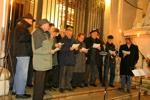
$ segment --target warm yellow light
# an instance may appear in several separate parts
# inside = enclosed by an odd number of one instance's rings
[[[2,24],[3,29],[5,25],[5,20],[6,8],[6,0],[3,0],[3,11]]]
[[[11,0],[10,5],[11,5],[10,16],[10,21],[12,18],[12,12],[13,4],[13,0]]]
[[[138,32],[137,35],[137,37],[140,37],[140,34],[142,33]]]
[[[105,4],[106,6],[110,6],[111,2],[111,0],[105,0]]]
[[[11,7],[13,4],[13,0],[11,0],[10,5],[11,3]]]
[[[118,33],[122,33],[122,30],[121,29],[117,30],[120,32]]]

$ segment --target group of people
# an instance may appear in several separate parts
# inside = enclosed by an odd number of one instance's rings
[[[31,14],[26,14],[22,19],[18,21],[14,31],[15,35],[15,42],[14,48],[16,60],[17,60],[12,92],[16,95],[16,98],[30,98],[31,96],[25,92],[26,85],[27,83],[28,71],[30,60],[32,61],[34,72],[33,96],[33,100],[43,100],[44,91],[47,86],[51,88],[54,87],[58,87],[60,92],[62,93],[67,90],[68,91],[72,91],[74,88],[79,87],[92,86],[96,87],[97,85],[96,80],[99,80],[99,85],[104,86],[109,85],[110,87],[114,87],[115,72],[116,60],[116,56],[119,55],[121,59],[120,69],[121,87],[120,89],[124,92],[127,87],[127,92],[130,92],[131,87],[131,83],[132,69],[134,69],[139,57],[138,56],[138,47],[132,43],[130,38],[125,38],[126,44],[120,46],[119,52],[117,51],[115,46],[113,42],[114,37],[110,34],[107,38],[107,42],[105,44],[102,40],[99,32],[96,28],[90,32],[90,36],[86,38],[85,33],[80,33],[76,35],[76,38],[74,38],[73,30],[73,26],[66,26],[65,30],[61,30],[61,31],[46,19],[42,19],[37,22],[37,26],[35,30],[31,33],[29,30],[35,20],[33,18]],[[109,82],[108,79],[109,75],[110,77]]]

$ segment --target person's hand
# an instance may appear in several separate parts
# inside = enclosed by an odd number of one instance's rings
[[[89,50],[85,48],[81,48],[83,49],[80,49],[81,54],[83,51],[83,53],[87,53],[88,51]]]
[[[63,46],[58,43],[56,45],[55,43],[55,48],[61,48]]]
[[[72,47],[70,47],[70,51],[73,51],[75,49]]]
[[[129,54],[123,54],[123,57],[125,57]]]
[[[78,51],[78,47],[74,49],[76,50],[77,51]]]
[[[96,49],[101,50],[101,47],[99,46],[97,47],[96,48]]]

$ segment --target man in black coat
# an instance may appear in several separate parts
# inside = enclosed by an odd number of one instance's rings
[[[138,46],[134,45],[131,40],[131,38],[127,38],[125,39],[126,43],[126,44],[120,46],[119,52],[119,56],[121,57],[120,69],[121,81],[121,90],[125,91],[125,90],[127,86],[127,92],[130,93],[131,85],[131,76],[133,76],[132,70],[134,69],[137,62],[139,58],[139,55]]]
[[[96,82],[96,78],[98,73],[98,69],[99,65],[103,64],[102,63],[102,60],[100,59],[102,59],[99,54],[99,53],[102,49],[103,44],[101,40],[100,42],[100,39],[96,38],[98,37],[98,31],[96,30],[92,30],[90,33],[90,37],[86,38],[85,42],[87,50],[88,49],[89,49],[87,55],[87,69],[86,74],[87,72],[87,77],[86,81],[87,79],[87,84],[91,84],[90,85],[95,87],[97,86],[95,82]],[[100,80],[101,82],[102,74],[102,66],[100,66],[101,71],[99,71],[99,76],[100,74],[99,78],[100,76]],[[94,46],[93,48],[94,44],[100,44],[99,46],[95,47]]]
[[[28,98],[32,96],[30,95],[25,93],[26,81],[27,83],[27,77],[29,65],[30,58],[32,55],[31,37],[31,34],[29,30],[29,29],[31,26],[34,20],[32,15],[30,14],[28,14],[24,16],[17,24],[14,31],[15,35],[14,44],[15,42],[14,47],[14,53],[17,61],[16,65],[16,69],[14,79],[13,88],[13,92],[16,93],[16,98]]]

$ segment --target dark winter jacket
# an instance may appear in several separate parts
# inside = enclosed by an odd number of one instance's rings
[[[32,56],[32,50],[31,39],[31,35],[29,31],[29,27],[32,26],[30,24],[23,20],[19,22],[18,22],[15,28],[14,33],[15,34],[14,39],[14,55],[18,57],[23,56]]]
[[[99,40],[101,39],[93,39],[92,37],[88,37],[88,39],[87,37],[85,41],[86,47],[88,50],[89,48],[87,55],[87,64],[93,64],[91,65],[95,64],[93,65],[98,65],[102,63],[102,58],[99,54],[100,52],[103,48],[103,42]],[[93,44],[96,43],[101,45],[101,50],[100,50],[93,48]]]
[[[75,61],[76,63],[75,58],[75,51],[71,51],[70,48],[72,45],[73,44],[77,43],[76,42],[75,39],[72,38],[70,39],[66,37],[62,38],[60,41],[61,43],[65,43],[64,44],[61,49],[59,53],[59,60],[60,66],[75,66]]]
[[[121,57],[120,70],[120,74],[123,75],[133,75],[132,71],[135,67],[135,65],[137,62],[139,58],[138,46],[137,46],[133,44],[132,43],[129,49],[126,43],[125,45],[121,45],[119,51],[119,56]],[[130,54],[124,57],[123,54],[123,50],[128,51],[130,51]]]

